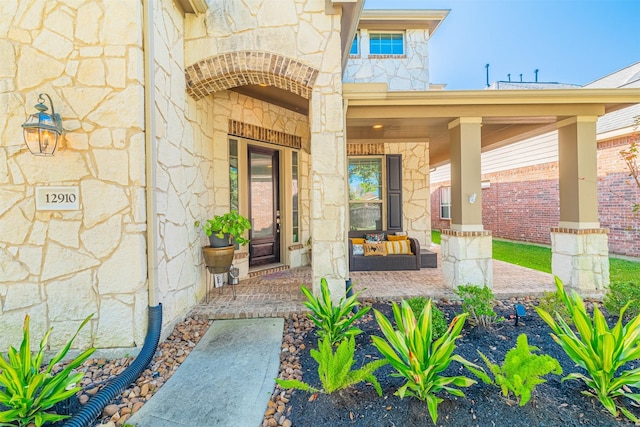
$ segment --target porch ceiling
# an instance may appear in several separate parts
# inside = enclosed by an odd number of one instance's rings
[[[487,151],[554,130],[558,121],[575,116],[599,116],[640,102],[640,89],[577,89],[555,90],[509,90],[398,92],[387,92],[385,84],[344,84],[343,95],[348,102],[347,117],[347,142],[354,143],[414,142],[426,141],[430,142],[430,165],[435,166],[449,161],[449,140],[448,123],[460,117],[482,117],[482,150]],[[374,129],[373,125],[382,125],[382,129]]]

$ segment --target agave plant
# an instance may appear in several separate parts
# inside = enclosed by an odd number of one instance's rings
[[[74,359],[56,374],[52,373],[53,367],[65,357],[78,333],[94,314],[85,319],[65,347],[56,354],[47,366],[43,368],[46,344],[53,328],[48,330],[40,343],[38,353],[31,354],[29,326],[30,316],[25,316],[23,327],[23,338],[19,351],[12,346],[8,350],[6,358],[0,353],[0,405],[10,409],[0,412],[0,426],[26,426],[33,423],[36,427],[40,427],[46,422],[56,422],[69,417],[46,411],[56,404],[69,398],[82,389],[77,385],[85,373],[71,373],[95,352],[95,348],[91,348],[83,352]]]
[[[465,376],[446,377],[441,374],[453,361],[481,370],[482,368],[453,353],[455,349],[455,341],[460,335],[467,313],[455,317],[444,334],[437,340],[432,340],[433,332],[432,309],[431,299],[429,300],[417,320],[413,311],[406,301],[402,301],[401,307],[392,302],[393,313],[398,330],[394,329],[388,319],[375,309],[375,317],[386,339],[376,336],[372,337],[373,343],[398,373],[393,375],[404,377],[408,381],[395,393],[401,398],[408,394],[426,402],[434,425],[437,421],[437,405],[444,400],[435,395],[443,390],[457,396],[464,396],[463,392],[456,387],[468,387],[477,382]]]
[[[571,373],[562,380],[581,379],[590,389],[582,394],[598,398],[605,408],[614,416],[618,416],[618,409],[628,418],[637,424],[640,420],[625,408],[616,404],[614,398],[626,397],[640,404],[640,394],[631,392],[629,387],[640,387],[640,368],[623,371],[623,365],[640,357],[640,314],[623,325],[624,315],[631,301],[620,310],[618,321],[613,328],[609,328],[605,318],[596,305],[593,310],[593,319],[589,316],[583,301],[575,291],[568,297],[560,279],[555,277],[556,286],[561,297],[575,326],[577,333],[573,331],[563,318],[557,314],[555,319],[543,309],[536,308],[539,315],[551,327],[553,340],[560,345],[571,359],[579,366],[587,371],[587,375],[580,373]]]

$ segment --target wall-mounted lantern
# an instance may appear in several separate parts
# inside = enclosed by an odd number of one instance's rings
[[[38,112],[30,115],[22,126],[25,142],[28,148],[33,155],[42,156],[53,156],[57,148],[59,137],[63,134],[62,120],[59,114],[56,114],[52,101],[49,95],[45,93],[40,93],[38,99],[38,104],[34,105]],[[45,100],[43,96],[48,98],[52,111],[51,114],[47,114],[48,107],[44,104]]]

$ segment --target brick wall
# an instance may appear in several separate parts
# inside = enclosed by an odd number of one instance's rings
[[[491,230],[494,237],[535,243],[550,244],[550,228],[558,226],[559,216],[558,162],[554,162],[482,175],[482,181],[490,181],[490,187],[482,190],[483,210],[483,225],[485,229]],[[609,249],[611,253],[633,256],[640,256],[640,218],[632,213],[633,202],[640,203],[640,191],[634,182],[630,182],[625,164],[619,157],[619,151],[627,147],[631,137],[623,137],[598,143],[598,157],[599,219],[602,228],[609,228]],[[431,200],[433,212],[431,225],[433,229],[445,229],[450,227],[450,221],[439,219],[440,187],[450,186],[450,182],[440,182],[431,186]]]

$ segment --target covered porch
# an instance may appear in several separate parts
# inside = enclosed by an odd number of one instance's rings
[[[312,288],[312,268],[307,266],[291,269],[287,269],[242,280],[235,287],[236,298],[234,298],[232,285],[225,285],[220,288],[209,288],[208,295],[192,310],[192,315],[212,319],[283,317],[307,311],[302,303],[306,300],[300,290],[301,285]],[[442,269],[438,267],[407,271],[365,272],[351,272],[350,277],[355,292],[362,290],[360,300],[387,300],[396,301],[418,296],[436,299],[455,299],[456,295],[446,284]],[[497,299],[523,298],[540,296],[546,291],[555,291],[553,275],[495,260],[492,267],[494,280],[493,293]],[[439,255],[439,247],[431,247]]]

